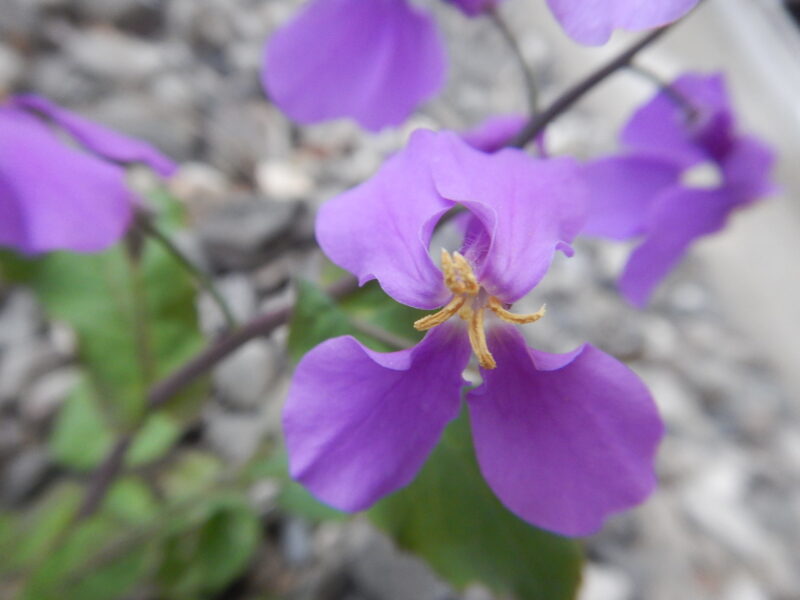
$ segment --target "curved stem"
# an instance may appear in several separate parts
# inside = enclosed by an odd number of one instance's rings
[[[653,71],[643,66],[632,63],[627,66],[629,71],[646,79],[656,86],[673,102],[684,111],[687,120],[691,122],[695,120],[699,115],[698,109],[689,98],[673,85],[665,81],[657,74]]]
[[[145,216],[140,216],[137,220],[137,226],[146,234],[161,245],[177,262],[191,274],[201,288],[208,292],[224,317],[228,330],[234,330],[238,325],[231,309],[215,285],[211,277],[193,264],[191,260],[175,245],[173,241],[150,220]]]
[[[496,7],[487,11],[487,15],[495,25],[507,44],[518,64],[524,80],[530,118],[532,118],[539,114],[539,94],[535,76],[523,53],[518,41],[508,24],[502,16]]]
[[[126,454],[138,430],[144,423],[149,415],[156,411],[183,389],[204,375],[214,366],[252,339],[269,334],[280,326],[288,322],[291,317],[292,308],[289,304],[277,310],[258,317],[236,330],[214,342],[198,355],[151,389],[147,397],[147,401],[138,426],[120,437],[101,465],[96,469],[76,516],[77,521],[88,518],[97,511],[110,487],[123,467]],[[341,298],[358,289],[358,281],[354,278],[347,275],[329,287],[326,292],[335,299]]]
[[[563,113],[601,82],[624,67],[628,66],[638,53],[646,48],[663,36],[672,26],[668,25],[652,32],[644,37],[613,59],[568,90],[553,102],[546,110],[536,117],[532,118],[519,134],[511,141],[510,146],[518,148],[523,148],[540,134],[552,121]]]

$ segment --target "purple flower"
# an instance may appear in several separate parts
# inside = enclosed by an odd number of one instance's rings
[[[484,383],[467,394],[477,457],[486,480],[503,503],[524,520],[565,535],[585,535],[598,529],[607,515],[641,502],[654,487],[653,458],[663,430],[657,411],[644,385],[627,367],[588,344],[562,356],[529,349],[512,324],[533,323],[545,312],[522,315],[510,312],[510,305],[526,295],[544,276],[557,248],[571,254],[570,242],[583,224],[583,190],[577,164],[568,159],[537,161],[514,149],[489,155],[469,147],[454,134],[417,131],[405,149],[392,157],[371,180],[323,205],[317,221],[317,239],[330,258],[364,282],[376,278],[386,293],[403,304],[438,311],[415,322],[415,328],[429,332],[413,349],[384,354],[366,348],[350,336],[328,340],[310,351],[297,367],[283,415],[291,474],[322,500],[344,511],[358,511],[412,481],[448,422],[458,414],[463,385],[462,374],[474,352],[481,368]],[[427,250],[436,224],[447,211],[461,205],[470,217],[459,251],[442,250],[441,268],[433,262]]]
[[[626,149],[625,154],[596,161],[587,166],[586,173],[593,191],[585,233],[617,240],[636,238],[642,240],[631,255],[619,282],[620,290],[629,302],[637,306],[645,305],[656,286],[681,259],[690,244],[699,238],[722,229],[731,213],[752,203],[774,189],[769,176],[774,154],[756,138],[738,134],[723,77],[719,75],[686,74],[674,82],[672,95],[662,91],[649,103],[637,111],[622,132],[621,140]],[[702,188],[692,184],[692,179],[704,172],[712,177]]]
[[[273,35],[266,46],[262,82],[272,100],[295,121],[306,124],[347,117],[354,119],[367,130],[377,131],[388,126],[401,124],[417,106],[435,94],[445,82],[445,52],[440,34],[431,16],[406,0],[311,0],[297,16]],[[467,14],[476,15],[500,0],[450,0]]]
[[[13,97],[0,107],[0,240],[0,244],[30,255],[55,250],[90,252],[102,250],[120,238],[129,225],[136,199],[125,183],[124,164],[143,163],[162,175],[168,175],[176,168],[171,161],[143,142],[128,138],[61,108],[41,97],[27,95]]]
[[[615,29],[623,29],[631,31],[639,31],[663,26],[682,17],[698,4],[698,0],[547,0],[550,9],[568,34],[578,42],[588,45],[601,45],[606,43]]]
[[[516,114],[507,114],[490,117],[471,129],[461,134],[461,138],[470,146],[484,152],[492,154],[508,146],[509,142],[522,130],[528,121],[527,117]]]
[[[501,0],[444,0],[456,6],[466,14],[471,17],[478,16],[487,12],[488,11],[493,9],[500,4]]]

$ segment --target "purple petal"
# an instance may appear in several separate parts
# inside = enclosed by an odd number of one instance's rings
[[[468,400],[476,452],[483,475],[500,500],[513,512],[532,524],[564,535],[577,536],[588,535],[598,530],[607,516],[642,502],[655,487],[654,457],[663,429],[657,410],[646,388],[636,375],[619,361],[588,344],[567,355],[554,355],[527,348],[521,335],[512,327],[502,326],[491,330],[489,344],[499,366],[495,370],[483,372],[484,385],[468,394]]]
[[[621,135],[621,142],[632,150],[663,156],[687,167],[712,159],[719,159],[719,150],[712,152],[715,147],[724,146],[732,131],[732,114],[723,76],[719,74],[712,75],[686,74],[675,81],[671,86],[692,104],[699,113],[696,122],[690,123],[685,109],[665,92],[660,92],[649,102],[637,111],[626,125]]]
[[[617,240],[624,240],[643,233],[650,207],[658,194],[667,188],[678,183],[681,175],[680,169],[676,164],[658,159],[642,156],[623,156],[603,159],[591,162],[584,167],[584,175],[590,191],[587,222],[582,233],[588,235],[599,236]]]
[[[124,234],[131,219],[134,198],[125,185],[125,175],[122,169],[63,144],[40,120],[22,109],[0,107],[0,244],[12,247],[25,254],[33,254],[60,249],[84,252],[100,251],[116,241]]]
[[[682,17],[697,4],[700,0],[547,0],[551,10],[569,36],[580,43],[587,45],[601,45],[608,41],[612,33],[616,29],[635,31],[647,30],[665,25]]]
[[[444,0],[458,7],[465,15],[472,17],[479,16],[497,7],[502,0]]]
[[[479,267],[477,276],[489,293],[511,304],[528,293],[545,274],[557,249],[570,250],[568,245],[583,225],[585,214],[586,190],[577,163],[569,159],[537,160],[518,150],[508,149],[489,156],[470,147],[453,134],[439,134],[449,147],[437,156],[433,166],[436,188],[444,198],[464,205],[481,221],[491,241],[485,260]]]
[[[722,165],[723,174],[726,185],[738,195],[744,204],[774,192],[776,187],[771,177],[771,172],[775,162],[775,154],[771,149],[756,138],[744,136],[737,139]]]
[[[527,118],[521,115],[503,115],[489,118],[474,128],[461,134],[461,138],[469,145],[478,150],[491,154],[503,149],[523,128],[527,122]]]
[[[436,443],[443,429],[458,413],[461,389],[464,384],[461,374],[469,359],[470,349],[465,330],[458,324],[445,324],[430,331],[422,342],[412,349],[388,354],[371,351],[349,336],[329,340],[310,351],[298,365],[283,413],[283,422],[292,476],[301,482],[319,499],[341,510],[352,511],[361,510],[411,481]]]
[[[443,148],[441,136],[429,131],[416,131],[407,146],[388,160],[372,178],[358,187],[332,199],[322,206],[317,217],[316,233],[319,244],[334,263],[356,275],[361,284],[376,278],[385,292],[401,303],[424,309],[434,308],[446,302],[450,295],[444,285],[442,275],[430,258],[428,248],[435,222],[454,205],[440,196],[434,187],[430,172],[430,163]]]
[[[64,109],[44,98],[32,95],[15,96],[12,100],[13,105],[39,113],[63,129],[87,150],[107,160],[122,164],[137,163],[145,164],[156,172],[165,177],[173,174],[178,167],[175,163],[150,145],[137,139],[130,138],[98,124],[92,122],[74,113]]]
[[[388,126],[402,123],[417,106],[438,91],[444,81],[445,61],[443,45],[435,25],[429,16],[404,0],[312,0],[293,21],[275,33],[267,45],[263,82],[274,102],[293,119],[304,124],[344,117],[353,118],[365,128],[376,131]]]
[[[641,307],[646,304],[655,287],[681,259],[687,248],[697,238],[717,231],[723,228],[729,214],[737,205],[737,197],[725,188],[713,190],[683,188],[679,187],[662,194],[654,203],[647,228],[648,232],[643,242],[632,252],[619,283],[620,291],[631,304]]]

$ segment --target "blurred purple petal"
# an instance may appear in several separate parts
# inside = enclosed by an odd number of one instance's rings
[[[526,348],[524,339],[513,327],[501,326],[490,332],[490,346],[497,360],[498,369],[483,372],[484,384],[468,394],[468,400],[476,452],[483,475],[500,500],[513,512],[532,524],[564,535],[583,536],[597,531],[607,516],[638,504],[650,494],[655,485],[654,456],[664,429],[650,394],[637,376],[619,361],[589,345],[565,355],[554,355]]]
[[[443,147],[440,135],[425,130],[415,132],[405,148],[390,158],[373,177],[358,187],[332,199],[322,206],[318,214],[316,232],[319,244],[333,262],[354,274],[362,284],[376,278],[385,292],[399,302],[422,309],[434,308],[446,302],[450,295],[444,285],[441,273],[431,259],[428,248],[435,222],[454,205],[440,196],[435,189],[430,172],[430,163]]]
[[[528,293],[545,274],[557,249],[569,250],[568,245],[584,224],[586,193],[578,164],[570,159],[537,160],[518,150],[508,149],[489,156],[468,146],[453,134],[440,134],[447,143],[449,150],[440,152],[433,165],[436,188],[443,197],[466,206],[482,223],[491,241],[486,258],[478,268],[478,278],[489,293],[511,304]]]
[[[127,137],[101,125],[92,122],[72,112],[62,108],[42,97],[31,95],[23,95],[12,98],[12,105],[33,111],[52,121],[59,127],[63,129],[81,145],[86,149],[102,158],[121,164],[138,163],[145,164],[164,177],[172,175],[177,168],[176,164],[149,144],[136,139]]]
[[[503,149],[524,127],[529,119],[521,115],[503,115],[489,118],[474,128],[461,134],[461,138],[469,145],[478,150],[491,154]]]
[[[583,231],[585,235],[600,236],[616,240],[625,240],[644,233],[650,207],[659,193],[679,182],[681,170],[678,165],[655,158],[637,155],[606,158],[591,162],[584,167],[584,174],[590,191],[589,198],[588,219]]]
[[[429,332],[423,341],[412,349],[388,354],[371,351],[349,336],[326,341],[309,352],[298,365],[283,413],[283,421],[292,477],[300,481],[319,499],[341,510],[354,511],[364,509],[383,496],[404,486],[412,480],[438,440],[443,429],[458,413],[463,382],[461,374],[468,361],[470,349],[464,329],[458,324],[446,324]]]
[[[656,28],[665,25],[682,17],[697,4],[700,0],[547,0],[549,7],[569,36],[580,43],[587,45],[601,45],[606,43],[615,29],[622,29],[630,31],[638,31]]]
[[[487,11],[495,8],[503,0],[444,0],[458,7],[465,14],[471,17],[479,16]]]
[[[66,145],[41,121],[22,109],[5,107],[0,110],[0,244],[12,247],[25,254],[34,254],[54,250],[69,250],[83,252],[99,251],[114,243],[123,235],[131,219],[134,198],[126,186],[124,170]]]
[[[690,122],[686,109],[666,92],[659,92],[652,100],[636,111],[623,130],[620,140],[630,150],[663,156],[687,167],[709,160],[717,160],[720,154],[719,147],[725,146],[732,128],[732,113],[723,76],[719,74],[709,76],[691,73],[678,78],[671,86],[689,101],[699,113],[694,122]]]
[[[632,253],[619,283],[620,290],[625,298],[634,305],[640,307],[645,305],[655,287],[681,259],[688,246],[698,238],[722,229],[729,214],[735,206],[733,196],[725,189],[693,189],[676,187],[658,197],[652,209],[648,225],[648,233],[643,242]]]
[[[776,187],[771,177],[771,172],[775,162],[775,154],[769,147],[756,138],[747,136],[742,136],[737,139],[728,155],[723,161],[722,168],[725,185],[745,203],[749,203],[763,196],[769,195],[775,191]]]
[[[401,124],[418,105],[438,91],[444,82],[445,60],[443,45],[435,25],[428,15],[405,0],[311,0],[295,19],[275,33],[267,44],[263,80],[266,89],[275,103],[293,119],[301,123],[311,123],[350,116],[367,129],[377,131],[387,126]]]

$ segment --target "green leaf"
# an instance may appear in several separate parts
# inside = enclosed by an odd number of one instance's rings
[[[49,444],[50,452],[55,461],[71,469],[78,471],[92,470],[100,464],[112,447],[114,440],[114,433],[98,399],[84,380],[70,396],[59,413]],[[157,413],[149,417],[136,436],[126,457],[126,464],[133,467],[142,465],[161,458],[172,446],[180,435],[181,429],[177,422],[169,415]]]
[[[78,334],[80,359],[90,376],[92,386],[116,424],[129,424],[136,419],[144,404],[147,391],[153,380],[165,376],[198,351],[203,342],[198,327],[195,305],[195,289],[191,278],[173,258],[154,242],[147,242],[138,261],[129,260],[121,244],[103,253],[89,254],[54,253],[32,260],[25,260],[6,253],[0,254],[0,268],[5,278],[32,286],[51,317],[67,322]],[[136,297],[141,299],[142,306],[137,306]]]
[[[46,555],[73,518],[82,497],[82,491],[79,486],[71,484],[63,484],[55,487],[42,499],[25,514],[13,513],[13,521],[9,521],[0,542],[0,553],[3,569],[17,569],[22,568],[41,556]]]
[[[241,497],[230,495],[215,500],[213,504],[208,506],[208,516],[200,527],[178,531],[165,544],[165,555],[159,570],[159,581],[166,592],[164,596],[172,598],[193,598],[222,589],[246,568],[258,544],[260,537],[260,522],[252,509]]]
[[[297,284],[297,296],[290,324],[290,331],[287,344],[288,353],[292,362],[297,363],[305,353],[318,344],[327,339],[343,335],[353,334],[354,330],[349,323],[347,314],[340,309],[332,298],[310,282],[299,280]]]
[[[222,464],[214,455],[197,451],[183,452],[179,460],[175,462],[167,472],[162,474],[161,484],[167,496],[174,501],[182,500],[206,489],[212,484],[219,475],[222,469]]]
[[[181,428],[177,421],[168,415],[160,413],[154,413],[146,422],[136,436],[126,457],[126,463],[130,466],[134,467],[149,463],[162,457],[175,443],[181,434]]]
[[[98,554],[99,550],[105,548],[114,537],[123,523],[118,519],[102,513],[77,526],[55,551],[47,555],[44,561],[35,566],[31,579],[27,583],[21,598],[25,600],[59,600],[63,598],[79,598],[83,600],[114,600],[125,596],[153,567],[156,555],[154,544],[145,541],[132,547],[121,553],[107,557]]]
[[[414,322],[429,313],[399,303],[383,292],[377,281],[371,281],[341,301],[341,308],[355,317],[381,327],[387,331],[400,337],[414,341],[421,339],[425,333],[417,331],[413,327]]]
[[[136,524],[145,523],[154,518],[158,514],[159,506],[153,493],[142,480],[132,477],[126,477],[116,482],[112,487],[103,505],[104,511],[128,523]]]
[[[267,458],[254,465],[251,469],[250,475],[255,479],[271,478],[279,482],[281,487],[277,500],[278,505],[287,512],[304,518],[313,522],[347,519],[348,515],[317,500],[299,483],[291,479],[288,472],[287,455],[285,448],[280,448]]]
[[[307,351],[327,339],[344,335],[352,335],[370,348],[381,351],[392,351],[397,349],[388,346],[383,342],[370,336],[353,325],[353,319],[369,323],[401,338],[412,341],[419,340],[423,334],[413,329],[413,322],[426,313],[398,303],[383,292],[376,282],[370,282],[338,303],[312,283],[300,280],[297,284],[297,296],[290,327],[288,350],[292,362],[297,363]]]
[[[481,582],[500,594],[509,594],[521,600],[566,600],[575,598],[580,581],[582,553],[578,542],[539,530],[523,522],[503,507],[482,478],[474,455],[466,414],[462,415],[449,425],[440,443],[412,484],[382,501],[370,511],[371,518],[395,538],[400,546],[425,558],[437,572],[459,588],[473,582]]]
[[[80,471],[90,470],[100,463],[113,444],[113,434],[108,426],[97,402],[83,381],[70,396],[60,411],[49,444],[50,453],[55,460],[65,466]]]

